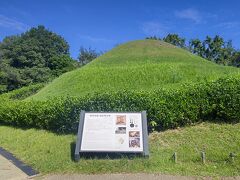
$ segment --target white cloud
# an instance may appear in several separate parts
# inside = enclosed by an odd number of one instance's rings
[[[27,25],[23,23],[13,19],[0,14],[0,26],[4,27],[9,28],[15,29],[21,31],[26,31],[28,29],[28,25]]]
[[[141,29],[143,32],[145,34],[149,36],[157,35],[158,36],[164,36],[167,32],[168,28],[167,26],[162,24],[158,22],[146,22],[142,24]]]
[[[199,11],[195,9],[189,8],[190,9],[185,9],[180,11],[176,11],[175,14],[176,17],[183,19],[188,19],[194,21],[196,23],[201,23],[203,18],[202,17]]]

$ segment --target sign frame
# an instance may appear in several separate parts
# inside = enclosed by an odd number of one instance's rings
[[[75,150],[74,157],[75,161],[79,161],[80,159],[80,153],[90,152],[93,153],[121,153],[132,154],[132,153],[136,154],[140,154],[145,157],[149,157],[149,153],[148,136],[147,117],[146,111],[136,112],[101,112],[89,111],[81,110],[80,114],[80,118],[78,127],[78,131],[77,136]],[[87,150],[82,151],[81,148],[82,143],[83,133],[85,118],[85,113],[100,113],[98,114],[105,113],[111,113],[122,114],[141,113],[142,127],[142,135],[143,147],[143,151],[113,151],[115,150],[107,151],[109,150],[103,151],[98,150],[90,151],[85,151]]]

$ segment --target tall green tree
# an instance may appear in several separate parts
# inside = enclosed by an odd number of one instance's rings
[[[80,51],[79,54],[78,59],[81,65],[85,65],[90,62],[94,59],[98,57],[101,53],[98,53],[95,49],[89,48],[88,49],[83,47],[80,47]]]
[[[181,38],[178,34],[168,34],[167,36],[163,38],[164,41],[179,47],[184,48],[186,47],[185,40],[185,38]]]
[[[213,38],[209,36],[205,37],[207,38],[201,42],[199,39],[194,39],[190,40],[189,45],[189,49],[191,52],[216,63],[221,64],[227,65],[231,64],[232,58],[236,52],[237,51],[233,48],[232,41],[229,41],[225,42],[223,38],[217,35],[213,37]]]
[[[189,41],[189,49],[191,52],[200,56],[203,57],[205,56],[205,49],[202,43],[199,39],[193,39]]]
[[[203,44],[205,48],[205,54],[206,58],[217,63],[220,63],[221,58],[222,54],[222,50],[224,45],[224,39],[217,35],[213,38],[212,38],[208,36],[206,38],[203,43]]]
[[[32,27],[29,31],[28,31],[20,35],[5,37],[0,44],[0,86],[1,92],[12,90],[33,83],[44,82],[49,80],[60,74],[72,69],[75,63],[69,56],[69,46],[67,42],[59,35],[47,29],[44,26]]]
[[[69,46],[67,42],[60,36],[48,30],[43,26],[39,26],[36,28],[32,28],[28,31],[20,36],[12,36],[4,38],[1,44],[0,48],[3,53],[2,57],[10,60],[11,66],[18,68],[27,67],[40,66],[44,66],[48,67],[48,60],[52,57],[59,55],[69,55]]]

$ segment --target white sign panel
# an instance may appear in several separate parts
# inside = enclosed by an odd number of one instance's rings
[[[134,152],[143,152],[143,137],[142,118],[141,113],[86,113],[85,114],[82,135],[81,148],[80,148],[82,152],[87,151],[100,151],[129,152],[133,151]]]
[[[133,153],[140,154],[146,157],[150,156],[149,155],[148,144],[148,135],[147,120],[146,111],[138,112],[85,112],[83,109],[80,114],[80,118],[74,156],[76,161],[79,161],[81,155],[85,155],[93,152],[97,156],[98,152],[103,153],[116,153],[114,152],[123,153]]]

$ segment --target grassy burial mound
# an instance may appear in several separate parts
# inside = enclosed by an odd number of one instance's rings
[[[221,66],[194,55],[187,51],[169,44],[155,40],[140,40],[127,43],[119,46],[108,52],[82,68],[76,70],[65,74],[56,79],[31,98],[35,100],[43,100],[55,96],[83,96],[87,94],[121,91],[122,90],[155,90],[161,88],[171,88],[176,87],[185,82],[197,82],[207,80],[213,80],[222,76],[240,72],[238,68]]]
[[[88,111],[138,111],[147,110],[149,128],[156,130],[174,128],[202,121],[206,119],[222,121],[231,123],[240,121],[240,77],[238,68],[221,66],[203,59],[184,50],[163,42],[152,40],[142,40],[127,43],[117,47],[82,68],[64,74],[49,84],[39,91],[42,86],[34,86],[17,90],[4,95],[0,96],[0,123],[17,126],[39,128],[53,131],[69,133],[75,133],[77,128],[79,113],[81,109]]]

